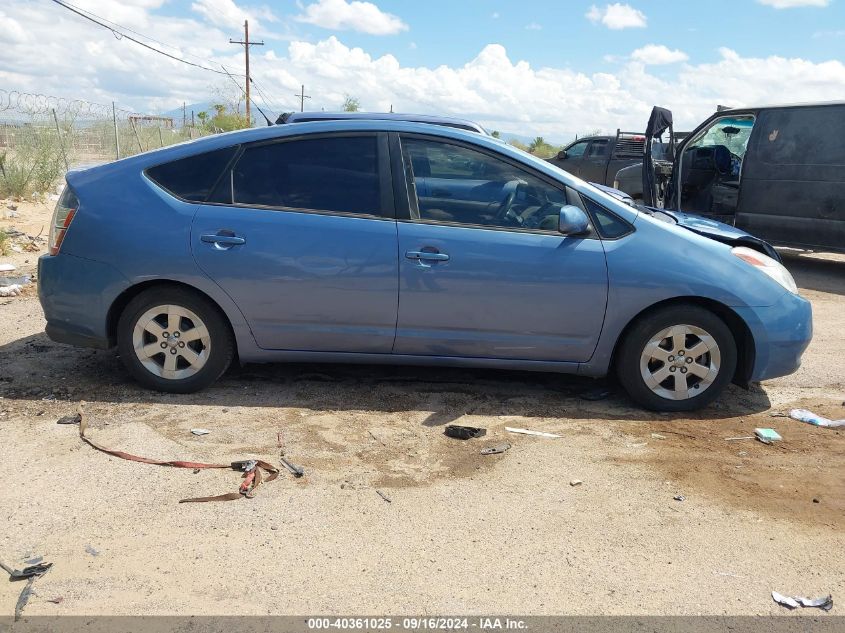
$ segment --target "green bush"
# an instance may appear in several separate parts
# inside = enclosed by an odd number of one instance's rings
[[[10,253],[9,243],[9,239],[7,233],[2,229],[0,229],[0,256],[6,256]]]

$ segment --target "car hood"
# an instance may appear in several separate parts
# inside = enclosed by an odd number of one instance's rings
[[[672,210],[649,208],[655,212],[660,212],[673,218],[679,226],[706,237],[733,246],[745,246],[755,249],[780,262],[781,258],[775,249],[767,242],[733,226],[705,217]]]

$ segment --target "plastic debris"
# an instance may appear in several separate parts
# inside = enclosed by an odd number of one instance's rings
[[[673,497],[673,500],[681,502],[685,501],[686,497],[683,495],[677,495]]]
[[[100,552],[94,548],[89,544],[90,545],[86,545],[85,549],[86,553],[90,554],[91,556],[95,557],[99,556]]]
[[[26,578],[27,582],[20,594],[15,606],[14,617],[14,621],[18,621],[33,592],[32,587],[35,581],[47,572],[52,567],[52,563],[41,563],[27,567],[22,570],[13,569],[0,562],[0,567],[10,575],[10,580],[18,580]]]
[[[444,435],[457,439],[466,440],[481,437],[486,435],[486,429],[482,428],[457,425],[447,425],[444,430]]]
[[[210,431],[206,429],[200,428],[194,428],[196,429],[191,429],[190,431],[193,435],[200,436],[210,434]]]
[[[782,440],[782,438],[774,429],[766,428],[755,428],[755,435],[757,439],[763,443],[767,444],[771,444],[774,442]]]
[[[511,444],[506,442],[499,444],[483,448],[480,452],[481,455],[488,455],[499,454],[503,453],[511,448]]]
[[[820,608],[826,611],[830,611],[833,606],[833,600],[831,594],[825,597],[813,599],[797,596],[785,596],[772,590],[772,597],[775,602],[790,609],[794,609],[799,607],[810,608]]]
[[[572,486],[573,487],[582,485],[583,481],[578,479],[574,479],[569,482],[570,486]]]
[[[0,265],[0,272],[11,272],[15,270],[16,270],[16,266],[12,264],[8,263],[3,263],[1,264]]]
[[[59,597],[48,599],[46,601],[54,604],[59,604],[64,601],[64,597],[62,596],[57,596]]]
[[[726,442],[727,441],[749,440],[753,440],[757,436],[739,436],[737,437],[732,437],[724,438]]]
[[[12,285],[8,286],[0,286],[0,297],[6,297],[19,296],[22,292],[23,288],[19,285]]]
[[[845,427],[845,419],[833,420],[820,416],[804,409],[794,409],[790,411],[790,418],[816,426],[826,428],[838,428]]]
[[[523,434],[541,437],[550,438],[559,438],[563,436],[559,435],[550,433],[510,427],[505,427],[505,430],[512,433]]]
[[[653,439],[664,440],[666,439],[666,436],[659,433],[651,433],[651,436]]]
[[[392,503],[392,500],[388,497],[382,492],[380,490],[376,489],[376,493],[388,503]]]

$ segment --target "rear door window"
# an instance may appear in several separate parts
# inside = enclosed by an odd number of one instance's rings
[[[587,158],[601,158],[607,156],[608,146],[608,140],[597,140],[591,142],[587,154]]]
[[[187,201],[198,202],[205,201],[224,170],[234,156],[238,148],[234,146],[197,155],[169,162],[147,169],[146,174],[152,181],[175,196]]]
[[[233,168],[231,178],[234,204],[239,205],[370,215],[380,215],[382,211],[377,137],[373,135],[308,138],[248,146]]]

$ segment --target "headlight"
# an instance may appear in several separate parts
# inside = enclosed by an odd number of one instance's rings
[[[756,268],[773,279],[781,285],[787,290],[793,293],[798,293],[798,289],[795,281],[791,274],[784,266],[770,257],[748,247],[738,246],[731,249],[732,254],[738,257]]]

